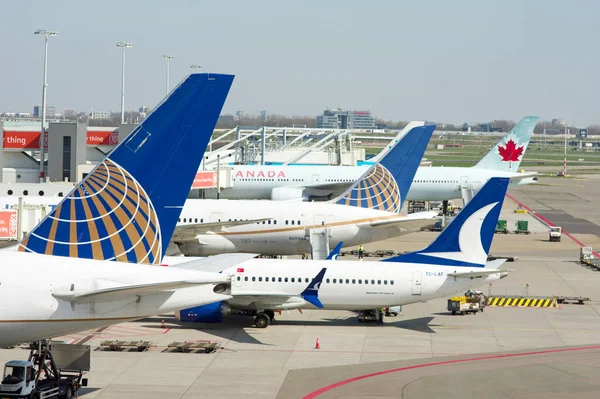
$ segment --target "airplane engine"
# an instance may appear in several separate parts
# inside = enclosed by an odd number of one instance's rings
[[[222,322],[222,317],[231,315],[231,308],[227,303],[221,302],[215,302],[207,305],[181,310],[175,312],[176,319],[185,322],[198,322],[215,323]]]
[[[304,189],[302,188],[278,187],[272,189],[271,194],[271,200],[280,201],[289,201],[293,200],[300,201],[304,201],[309,198],[304,194]]]

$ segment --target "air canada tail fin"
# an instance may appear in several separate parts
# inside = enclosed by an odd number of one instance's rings
[[[386,259],[387,262],[418,263],[465,267],[484,267],[486,263],[496,226],[509,182],[509,178],[491,178],[465,207],[428,247],[422,250],[405,254],[392,258]]]
[[[233,75],[211,74],[191,74],[163,100],[148,117],[87,176],[76,187],[20,244],[19,250],[49,255],[140,263],[159,264],[172,235],[190,187],[233,80]]]
[[[520,164],[524,156],[531,138],[538,119],[538,116],[527,116],[520,121],[512,130],[503,137],[501,141],[480,160],[474,167],[507,172],[517,172]]]
[[[378,164],[374,165],[350,187],[338,197],[330,202],[338,204],[373,209],[391,212],[399,212],[409,190],[416,172],[436,125],[425,125],[425,122],[411,122],[403,129],[404,133],[396,142],[384,149],[385,153]]]

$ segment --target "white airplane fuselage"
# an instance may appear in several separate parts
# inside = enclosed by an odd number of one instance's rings
[[[427,225],[432,225],[435,212],[427,212],[404,215],[370,209],[320,202],[295,202],[260,200],[243,201],[203,200],[188,200],[180,216],[180,225],[211,222],[269,218],[269,220],[258,223],[229,227],[224,231],[197,235],[194,241],[188,241],[179,245],[182,253],[192,256],[205,256],[229,252],[242,252],[259,253],[267,255],[292,255],[310,252],[309,234],[320,233],[328,234],[331,249],[341,241],[347,247],[381,240],[416,231]],[[402,225],[371,227],[370,223],[402,219]]]
[[[307,309],[315,309],[313,305],[298,296],[323,268],[327,269],[322,282],[319,287],[318,297],[325,309],[340,310],[358,310],[409,304],[463,292],[472,287],[495,281],[506,276],[506,272],[500,272],[475,279],[449,277],[448,273],[482,272],[483,268],[472,268],[406,263],[382,262],[311,261],[293,260],[252,259],[222,272],[233,275],[231,294],[233,298],[227,301],[233,307],[244,309],[254,306],[253,301],[259,300],[264,309],[278,310],[302,308]],[[286,302],[282,302],[281,297],[289,296]]]
[[[233,184],[231,188],[221,189],[219,199],[261,199],[284,200],[299,200],[303,198],[302,190],[307,186],[315,187],[318,195],[318,186],[338,184],[341,186],[333,191],[329,190],[321,195],[336,195],[342,192],[362,176],[372,165],[354,166],[319,166],[301,165],[295,166],[291,165],[266,165],[262,166],[252,165],[233,165],[232,170]],[[205,189],[205,199],[217,199],[217,194],[215,189]],[[304,194],[305,199],[310,196]]]
[[[104,298],[85,303],[75,303],[54,297],[52,293],[79,292],[125,285],[132,285],[188,280],[198,281],[203,278],[214,280],[216,274],[181,270],[171,268],[43,255],[4,250],[0,254],[0,264],[2,268],[0,275],[0,346],[4,346],[54,337],[166,312],[188,306],[195,306],[229,298],[213,292],[214,284],[205,284],[155,293]]]
[[[344,185],[349,186],[366,172],[371,165],[357,166],[233,166],[233,187],[221,190],[220,199],[255,199],[298,200],[309,197],[303,189],[307,186],[311,186],[309,192],[319,193],[319,186],[323,186],[320,195],[334,197],[344,191]],[[406,200],[438,201],[458,199],[462,197],[462,187],[473,189],[473,195],[492,177],[513,177],[521,175],[516,172],[505,172],[496,170],[473,167],[419,167]],[[514,181],[511,185],[534,184],[533,178]],[[206,198],[216,198],[216,190],[206,190]],[[338,185],[334,189],[330,189],[325,186],[334,184]]]
[[[296,255],[310,252],[309,234],[327,229],[331,249],[341,241],[346,247],[378,241],[419,230],[434,223],[435,212],[425,212],[403,215],[377,210],[320,202],[253,200],[209,200],[187,199],[178,222],[178,227],[192,224],[202,226],[201,224],[269,218],[262,222],[216,229],[214,232],[196,234],[194,240],[177,241],[177,229],[174,237],[181,252],[188,256],[208,256],[222,253],[241,252],[260,253],[266,255]],[[58,197],[31,197],[24,200],[25,204],[42,204],[54,206]],[[402,226],[392,224],[388,226],[371,227],[368,223],[389,221],[390,220],[402,220]],[[15,205],[19,200],[14,197],[1,197],[0,208]]]

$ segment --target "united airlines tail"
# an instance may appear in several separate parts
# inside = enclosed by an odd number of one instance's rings
[[[338,204],[373,209],[391,212],[399,212],[409,190],[416,172],[436,125],[425,125],[425,122],[412,122],[403,129],[404,135],[384,149],[385,153],[380,162],[373,166],[369,170],[341,195],[330,202]]]
[[[211,136],[233,80],[233,75],[209,74],[192,74],[170,93],[143,122],[98,165],[19,245],[19,251],[32,252],[49,255],[142,263],[159,264],[172,235],[204,151]]]
[[[538,116],[527,116],[520,121],[509,133],[505,135],[499,143],[475,165],[475,167],[485,169],[496,170],[506,172],[517,172],[520,164],[524,156],[531,138],[538,119]]]
[[[384,260],[388,262],[417,263],[465,267],[485,267],[495,230],[509,182],[509,178],[491,178],[465,207],[429,246],[422,250]]]

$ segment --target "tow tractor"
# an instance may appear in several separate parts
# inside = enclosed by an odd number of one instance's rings
[[[83,373],[90,370],[90,347],[86,345],[71,345],[51,342],[47,340],[30,343],[30,352],[28,360],[12,360],[5,364],[0,390],[0,398],[33,398],[37,399],[58,398],[70,399],[78,392],[81,386],[87,386],[87,379],[83,377]]]
[[[557,226],[551,226],[549,230],[549,241],[552,242],[560,242],[561,240],[562,231],[561,227]]]

